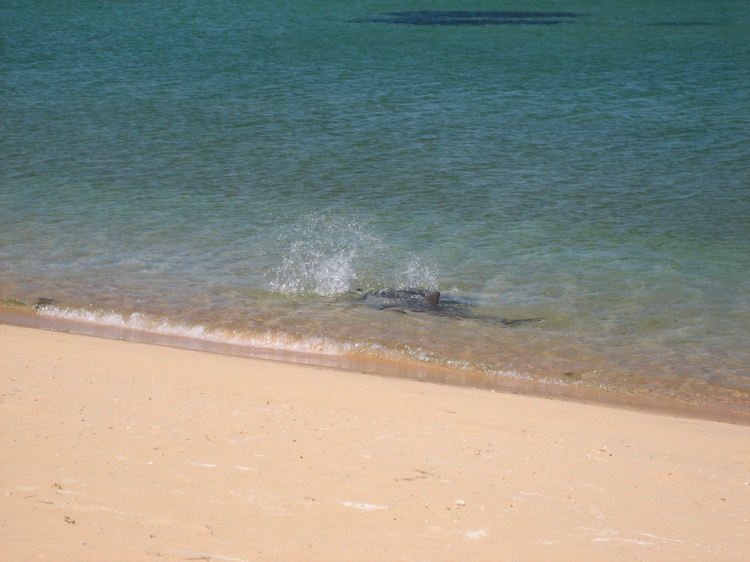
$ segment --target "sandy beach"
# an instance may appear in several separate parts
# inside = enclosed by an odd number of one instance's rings
[[[572,560],[747,560],[750,556],[750,427],[745,426],[304,366],[3,325],[0,329],[0,489],[0,540],[4,561],[250,560]]]

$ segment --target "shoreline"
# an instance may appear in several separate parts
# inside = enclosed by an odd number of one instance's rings
[[[0,540],[9,559],[102,560],[162,559],[253,560],[601,560],[743,560],[750,550],[747,528],[750,521],[750,427],[410,380],[37,329],[0,325],[0,450],[4,451],[0,471]]]
[[[149,332],[126,327],[115,327],[51,316],[40,316],[34,309],[0,305],[0,326],[5,325],[71,333],[80,335],[171,347],[255,359],[278,361],[284,363],[341,370],[347,372],[390,377],[461,387],[477,388],[485,390],[627,409],[631,410],[750,426],[750,412],[704,404],[683,402],[663,396],[653,397],[626,393],[584,385],[562,384],[476,373],[433,367],[427,365],[401,364],[367,358],[297,352],[248,346],[193,338],[186,336]]]

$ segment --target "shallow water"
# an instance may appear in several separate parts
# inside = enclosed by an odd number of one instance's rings
[[[750,8],[743,2],[582,2],[534,4],[536,15],[479,24],[457,14],[463,3],[384,2],[254,3],[223,1],[208,5],[135,2],[115,6],[11,4],[3,8],[1,179],[0,193],[0,299],[35,304],[40,296],[56,300],[39,313],[265,347],[443,368],[509,379],[534,379],[743,410],[750,409],[750,103]],[[439,291],[470,310],[468,317],[370,308],[357,290],[409,288]],[[541,318],[540,322],[509,326],[492,319]],[[429,26],[405,21],[426,10],[432,11]],[[510,1],[502,10],[528,13],[530,5]],[[496,13],[498,6],[480,1],[470,9]]]

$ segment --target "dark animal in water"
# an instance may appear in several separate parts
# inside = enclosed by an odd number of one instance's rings
[[[379,310],[394,310],[402,313],[417,312],[435,313],[441,315],[476,320],[487,321],[509,326],[525,323],[541,321],[539,318],[517,319],[510,319],[478,315],[472,310],[476,305],[447,297],[441,297],[440,291],[429,291],[411,288],[394,290],[386,289],[361,293],[366,304]]]
[[[430,292],[422,291],[415,289],[403,289],[399,290],[383,289],[383,290],[364,293],[365,302],[369,305],[380,310],[389,309],[420,311],[439,310],[440,292],[436,291]]]

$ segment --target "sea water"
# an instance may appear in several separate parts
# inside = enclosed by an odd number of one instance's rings
[[[0,298],[7,304],[39,303],[37,314],[268,349],[310,354],[345,365],[354,358],[403,366],[405,371],[426,367],[498,381],[528,380],[750,411],[750,4],[742,0],[568,1],[363,0],[170,2],[163,0],[117,2],[4,0],[0,5]],[[467,314],[368,306],[365,292],[406,288],[441,291],[445,302],[458,303]],[[538,319],[508,326],[500,320]]]

